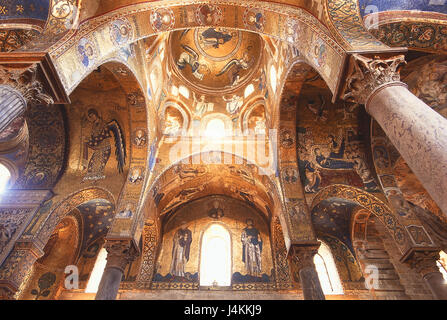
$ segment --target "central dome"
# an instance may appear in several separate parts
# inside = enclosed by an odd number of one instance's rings
[[[262,39],[257,34],[224,28],[216,28],[203,28],[189,29],[173,32],[170,39],[171,55],[174,70],[191,85],[202,91],[211,93],[231,91],[239,87],[248,81],[256,69],[260,59]]]

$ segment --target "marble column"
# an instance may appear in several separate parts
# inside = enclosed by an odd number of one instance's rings
[[[407,263],[413,268],[417,270],[421,275],[423,279],[432,292],[435,299],[440,300],[447,300],[447,283],[444,279],[436,263],[439,258],[439,252],[431,251],[416,251],[407,259]]]
[[[15,119],[21,115],[25,112],[27,106],[26,101],[20,92],[7,85],[0,85],[0,133]]]
[[[136,258],[136,251],[130,242],[126,241],[107,241],[106,245],[107,255],[107,263],[99,285],[98,291],[95,298],[97,300],[115,300],[117,296],[120,285],[126,266]]]
[[[304,298],[304,300],[325,300],[325,296],[322,289],[314,263],[314,257],[318,250],[320,244],[318,243],[312,245],[293,245],[290,247],[289,254],[292,271],[292,273],[298,273]]]
[[[27,105],[38,104],[42,104],[49,105],[54,103],[52,96],[48,95],[45,90],[37,71],[37,64],[30,66],[27,62],[25,68],[19,61],[19,66],[15,67],[0,65],[0,133],[15,119],[21,115],[26,111]]]
[[[403,56],[398,56],[387,59],[369,58],[360,55],[354,54],[351,61],[353,67],[347,81],[346,99],[350,98],[365,105],[366,111],[377,121],[393,144],[440,208],[447,216],[447,155],[447,120],[410,92],[405,84],[400,81],[399,66],[405,63]]]

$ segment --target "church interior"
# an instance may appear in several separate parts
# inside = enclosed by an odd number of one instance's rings
[[[0,4],[0,300],[447,300],[447,0],[281,0],[271,1],[125,0],[4,0]]]

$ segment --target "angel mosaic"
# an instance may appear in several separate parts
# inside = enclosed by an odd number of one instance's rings
[[[188,46],[182,44],[181,46],[184,50],[186,50],[181,53],[179,58],[176,63],[179,69],[182,70],[188,65],[191,67],[191,70],[194,77],[200,80],[203,80],[204,74],[204,69],[207,69],[207,66],[199,63],[199,56],[198,54],[195,50]]]
[[[243,97],[235,95],[233,95],[229,98],[226,98],[225,95],[222,99],[226,102],[226,111],[230,114],[232,115],[238,112],[242,106],[243,104]]]
[[[326,122],[328,119],[328,110],[326,107],[326,105],[324,97],[320,94],[318,96],[318,100],[310,99],[307,102],[307,106],[310,111],[316,116],[316,120],[319,121]]]
[[[224,66],[220,72],[215,75],[218,77],[227,74],[230,85],[237,85],[240,80],[240,72],[248,69],[253,65],[254,59],[253,57],[250,57],[248,50],[245,50],[241,59],[232,59]]]
[[[205,95],[201,95],[199,100],[193,91],[194,112],[194,116],[198,118],[202,117],[206,112],[212,112],[214,108],[214,103],[208,102],[205,101]]]
[[[174,14],[171,9],[164,8],[160,8],[153,11],[150,15],[150,21],[152,28],[156,31],[164,31],[170,28],[172,28],[175,23],[175,19]]]
[[[126,158],[126,150],[125,139],[120,126],[118,122],[114,119],[108,122],[105,121],[99,114],[96,109],[90,108],[87,112],[87,119],[91,125],[91,130],[89,136],[84,139],[82,152],[82,166],[84,170],[87,169],[87,174],[84,176],[83,181],[92,180],[99,180],[105,178],[104,169],[110,158],[112,148],[111,145],[111,140],[113,140],[115,145],[115,154],[118,172],[122,174]],[[93,151],[89,160],[89,150]]]

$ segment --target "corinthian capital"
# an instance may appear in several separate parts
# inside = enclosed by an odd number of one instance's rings
[[[114,267],[120,269],[123,273],[126,266],[137,257],[138,253],[131,241],[125,240],[107,240],[105,247],[108,253],[107,256],[107,263],[106,268]]]
[[[315,268],[313,257],[318,253],[319,243],[318,244],[307,246],[291,245],[289,255],[290,255],[293,266],[298,272],[302,269],[309,268]]]
[[[8,86],[20,93],[25,100],[29,104],[53,104],[54,102],[52,97],[45,92],[42,82],[38,80],[37,75],[37,65],[35,64],[31,66],[26,68],[8,68],[4,66],[0,66],[0,85]]]
[[[346,81],[346,90],[343,99],[348,100],[352,100],[358,103],[366,105],[372,94],[378,89],[387,85],[398,83],[404,85],[404,84],[400,82],[400,76],[399,72],[402,65],[406,63],[403,54],[386,59],[382,59],[379,57],[370,58],[357,54],[353,54],[351,58],[352,66]]]
[[[438,251],[415,251],[409,258],[406,262],[414,269],[418,272],[423,276],[429,273],[435,272],[439,272],[439,268],[437,267],[436,263],[440,256]]]

